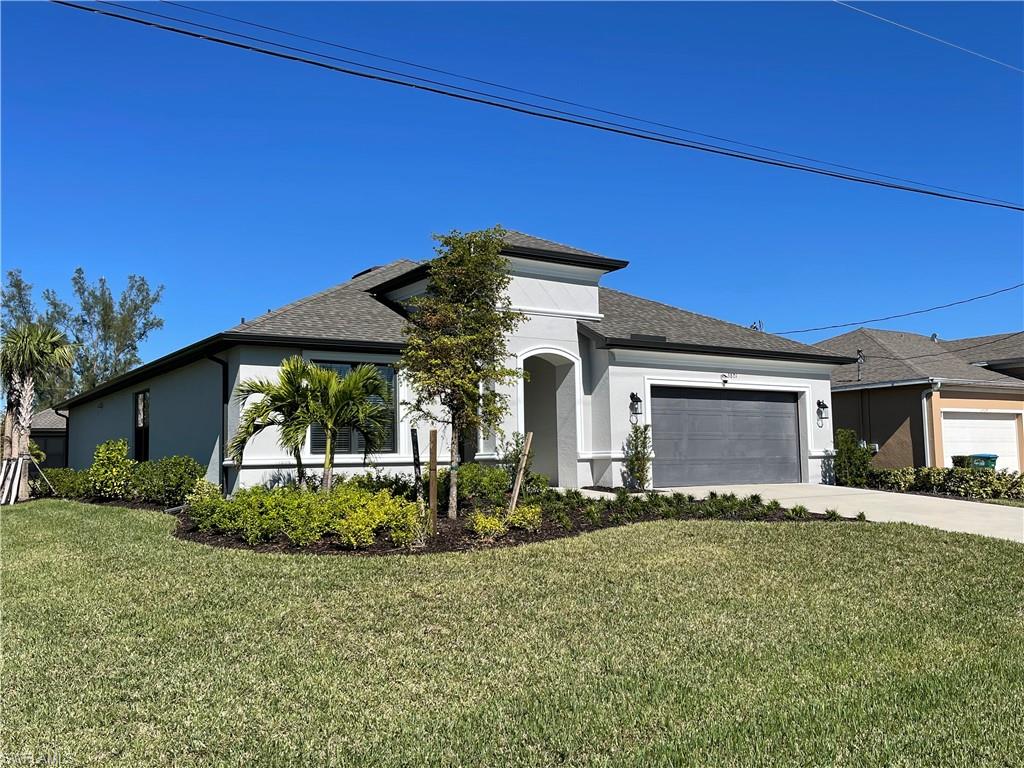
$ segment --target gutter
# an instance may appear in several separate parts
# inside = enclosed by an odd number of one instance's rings
[[[66,468],[69,466],[69,459],[71,442],[70,439],[70,412],[62,413],[54,407],[54,413],[58,416],[64,419],[65,425],[65,446],[63,467]]]
[[[938,391],[941,387],[941,382],[932,380],[930,387],[922,392],[921,396],[922,418],[922,425],[924,440],[924,466],[928,467],[932,466],[931,448],[930,441],[930,413],[931,415],[930,403],[933,393]]]
[[[219,365],[221,369],[221,391],[222,409],[220,429],[218,475],[220,485],[223,493],[227,492],[225,463],[226,453],[227,419],[227,410],[230,398],[229,374],[227,361],[209,354],[206,359]]]

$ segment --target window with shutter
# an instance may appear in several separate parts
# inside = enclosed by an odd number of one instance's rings
[[[386,453],[393,453],[397,451],[396,438],[397,410],[396,383],[397,379],[395,367],[390,364],[375,364],[379,372],[388,384],[391,400],[393,405],[387,439],[379,452]],[[335,454],[363,454],[365,447],[365,441],[355,430],[346,429],[339,432]],[[326,449],[326,434],[320,426],[314,425],[310,431],[310,453],[314,455],[323,455]],[[342,377],[361,363],[315,361],[317,365],[337,371]]]

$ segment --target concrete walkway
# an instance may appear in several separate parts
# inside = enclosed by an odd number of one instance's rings
[[[917,495],[823,485],[801,484],[758,484],[749,485],[697,486],[663,490],[689,493],[701,499],[711,490],[721,493],[731,492],[741,497],[757,493],[765,500],[777,499],[786,508],[800,503],[813,512],[823,513],[828,509],[834,509],[843,516],[853,517],[863,510],[868,520],[883,522],[909,522],[949,531],[972,533],[1024,543],[1024,508]]]

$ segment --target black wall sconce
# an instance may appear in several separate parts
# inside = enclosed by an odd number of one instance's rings
[[[638,423],[638,418],[643,412],[643,402],[640,396],[636,392],[631,392],[630,395],[629,411],[630,417],[630,422],[634,424]]]

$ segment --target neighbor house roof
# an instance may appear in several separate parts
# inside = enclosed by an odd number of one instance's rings
[[[685,310],[609,288],[600,287],[599,304],[603,318],[599,321],[582,321],[578,324],[607,347],[709,353],[802,360],[816,362],[841,363],[847,360],[836,353],[774,335]]]
[[[961,357],[969,362],[979,364],[996,363],[1006,361],[1024,360],[1024,331],[1005,333],[951,340],[942,340],[943,346],[955,352]]]
[[[32,431],[43,431],[47,430],[62,431],[66,430],[66,418],[62,415],[58,414],[53,408],[48,408],[35,413],[32,419],[30,427]]]
[[[859,379],[857,363],[846,364],[832,370],[833,387],[855,388],[880,384],[923,383],[933,380],[954,383],[970,383],[1001,387],[1024,388],[1024,382],[972,364],[945,344],[927,336],[905,332],[861,328],[820,342],[816,346],[855,358],[859,349],[864,356]]]

